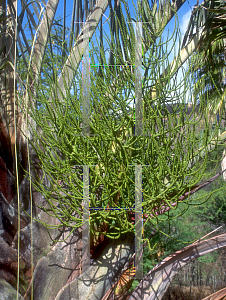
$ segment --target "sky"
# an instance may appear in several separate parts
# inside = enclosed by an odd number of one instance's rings
[[[181,33],[181,39],[182,41],[183,37],[188,25],[192,9],[193,9],[194,5],[196,5],[197,1],[191,0],[193,1],[186,1],[182,6],[178,12],[178,15],[179,25]],[[173,18],[166,27],[164,32],[163,35],[166,39],[167,33],[169,30],[169,36],[173,34],[174,29],[175,25],[175,18]],[[109,15],[109,7],[104,14],[103,18],[104,30],[108,33],[109,31],[107,22],[105,23]],[[131,13],[131,17],[134,18],[135,14],[134,7],[132,3],[132,1],[128,1],[130,13]],[[180,69],[178,76],[178,82],[183,76],[182,71]],[[179,42],[177,42],[175,46],[176,52],[177,52],[180,47]],[[174,57],[174,56],[173,52],[169,57],[170,61],[172,61]],[[124,5],[122,5],[122,10],[125,14],[124,8]],[[188,102],[190,98],[187,94]],[[143,72],[142,76],[145,73]],[[96,45],[95,41],[94,44]],[[94,37],[93,40],[94,42]],[[186,63],[185,66],[186,68]]]
[[[189,0],[191,1],[186,1],[182,6],[178,12],[178,16],[180,29],[182,36],[183,37],[189,22],[189,20],[191,13],[192,8],[196,5],[197,1],[193,0]],[[67,1],[66,8],[66,16],[67,14],[66,22],[66,26],[70,28],[71,24],[72,13],[73,5],[73,1],[71,0]],[[175,24],[175,18],[173,18],[166,27],[164,32],[163,35],[167,36],[167,32],[169,31],[170,36],[173,32]],[[104,14],[103,19],[104,29],[107,33],[108,34],[109,33],[108,24],[104,22],[106,21],[109,15],[109,9],[108,7]],[[63,7],[64,1],[60,0],[58,6],[57,13],[56,11],[56,16],[63,16]],[[132,19],[136,15],[134,14],[135,12],[134,7],[132,1],[128,0],[128,5],[131,15]],[[33,3],[29,5],[29,6],[32,12],[34,7],[34,3]],[[179,79],[183,77],[182,72],[179,72],[178,79],[179,77]],[[180,46],[178,42],[175,47],[177,51],[178,50]],[[173,61],[173,52],[170,56],[170,61]],[[20,6],[20,1],[18,1],[19,5],[18,8],[20,12],[21,7]],[[122,11],[125,13],[124,5],[122,5]],[[82,64],[80,64],[80,71],[82,68]],[[37,22],[37,18],[35,15],[34,17]],[[136,4],[136,1],[134,1],[134,4]],[[95,41],[94,37],[92,41]]]
[[[186,1],[182,6],[178,12],[178,15],[180,23],[181,31],[184,33],[188,24],[189,19],[191,12],[191,10],[197,2],[196,0],[189,0],[191,1]],[[71,25],[71,18],[73,6],[73,1],[67,1],[66,9],[67,21],[66,23],[68,27],[69,26]],[[62,15],[63,17],[63,2],[64,1],[60,0],[56,14],[57,15]],[[131,12],[131,16],[134,17],[134,7],[132,3],[132,1],[128,0],[128,4],[130,12]],[[109,8],[107,8],[106,12],[104,14],[107,18],[109,15]],[[170,22],[170,26],[171,28],[173,27],[172,22]],[[103,23],[104,23],[106,19],[104,17],[103,19]],[[136,1],[134,1],[134,3],[135,5]]]
[[[196,4],[197,0],[189,0],[191,1],[186,1],[182,6],[178,12],[178,16],[179,20],[181,33],[184,34],[189,21],[189,18],[191,14],[191,10]],[[73,1],[71,0],[69,1],[65,1],[67,2],[66,7],[66,26],[70,28],[71,24],[72,13],[73,7]],[[56,17],[63,17],[63,9],[64,1],[60,0],[58,6],[56,14]],[[128,1],[128,5],[131,15],[132,18],[134,18],[135,14],[133,3],[131,0],[126,0]],[[164,33],[166,33],[168,29],[169,29],[171,33],[173,32],[174,24],[174,18],[173,18],[166,28]],[[104,14],[103,19],[103,25],[107,19],[109,15],[109,7],[108,7]],[[34,8],[35,4],[31,2],[28,6],[30,8],[31,12],[34,12]],[[21,9],[21,4],[19,0],[18,2],[18,10],[20,13]],[[106,22],[104,29],[108,31],[109,33],[108,27]],[[124,14],[125,12],[124,5],[122,5],[122,10]],[[37,23],[37,19],[38,20],[36,15],[34,15],[34,18]],[[24,25],[26,22],[26,18],[23,23]],[[136,1],[134,1],[135,6],[136,5]],[[42,3],[46,1],[42,0]]]
[[[196,0],[189,0],[191,1],[186,1],[182,6],[178,12],[178,16],[179,20],[181,33],[184,34],[189,21],[189,18],[191,14],[191,10],[197,2]],[[67,1],[66,8],[66,16],[67,14],[66,22],[66,26],[70,27],[71,25],[71,21],[73,5],[73,1]],[[63,2],[64,1],[60,0],[56,14],[56,16],[63,16]],[[128,1],[128,5],[131,15],[132,18],[134,18],[135,14],[133,2],[130,0],[126,0]],[[175,22],[173,17],[173,20],[170,22],[166,28],[165,32],[169,29],[172,34]],[[109,7],[108,7],[104,14],[103,19],[103,25],[107,19],[109,15]],[[109,32],[107,23],[106,24],[103,28]],[[125,13],[124,5],[122,5],[122,11]],[[134,1],[135,6],[136,5],[136,1]]]

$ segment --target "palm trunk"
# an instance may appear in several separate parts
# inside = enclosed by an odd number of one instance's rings
[[[14,114],[14,84],[16,90],[17,81],[14,82],[14,69],[9,65],[1,71],[1,106],[3,119],[6,124],[7,130],[10,137],[11,143],[11,150],[14,157],[15,137],[15,119],[17,119],[18,113],[18,105],[16,105],[15,110],[15,117]],[[6,60],[13,64],[14,64],[15,52],[15,43],[14,41],[15,31],[10,30],[10,26],[12,29],[13,27],[12,21],[11,23],[10,21],[6,29],[6,23],[4,20],[1,25],[1,33],[3,33],[0,43],[1,48],[3,45],[4,50],[1,57],[2,61]],[[12,12],[11,11],[8,5],[6,10],[6,5],[5,1],[1,1],[1,10],[4,14],[5,11],[5,16],[10,16]],[[11,1],[14,8],[16,4],[16,0]]]

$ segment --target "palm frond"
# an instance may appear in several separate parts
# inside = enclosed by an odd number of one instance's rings
[[[128,300],[149,300],[162,299],[167,289],[174,277],[182,267],[189,263],[193,260],[215,250],[226,246],[226,233],[221,235],[204,240],[199,241],[192,244],[178,251],[171,255],[166,258],[149,272],[145,275]]]

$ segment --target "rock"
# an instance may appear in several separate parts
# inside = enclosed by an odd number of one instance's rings
[[[27,223],[26,225],[30,223],[31,206],[30,183],[29,179],[28,174],[25,174],[19,186],[19,195],[20,199],[21,209],[20,211],[22,216],[26,219]],[[36,181],[40,181],[42,177],[42,181],[46,187],[46,188],[50,188],[51,184],[46,176],[45,175],[43,179],[43,172],[40,167],[39,164],[40,163],[37,157],[32,149],[30,149],[30,161],[31,167],[30,165],[31,176],[32,182],[36,184],[37,185]],[[37,206],[43,206],[47,205],[47,201],[43,195],[40,192],[36,191],[34,186],[32,184],[32,209],[33,217],[38,215],[41,211],[41,209]],[[15,208],[17,209],[18,207],[18,199],[16,194],[15,197],[11,200],[10,204]],[[27,167],[26,171],[28,172],[29,171],[28,166]]]
[[[120,271],[123,267],[126,262],[132,257],[134,249],[134,244],[133,239],[125,236],[118,240],[112,240],[107,246],[100,258],[85,272],[68,284],[63,287],[56,296],[55,300],[99,300],[103,298],[106,293],[110,288],[113,284],[115,279]],[[42,298],[47,300],[49,298]]]
[[[18,230],[18,216],[19,214],[17,209],[10,204],[4,196],[0,190],[0,203],[1,225],[0,223],[1,229],[0,235],[7,243],[11,244],[15,235]],[[27,222],[25,218],[20,214],[20,226],[22,227],[26,226]]]
[[[49,231],[39,222],[34,219],[32,223],[33,243],[33,264],[36,265],[39,259],[48,254],[51,250],[53,246],[53,242],[52,239],[56,239],[60,233],[59,229],[49,229]],[[20,231],[20,253],[27,259],[25,260],[31,261],[31,222],[27,226]],[[52,217],[46,213],[42,211],[35,218],[50,225],[57,225],[61,223],[54,217]],[[16,249],[18,244],[18,233],[17,233],[11,246]],[[48,205],[44,207],[48,208]]]
[[[73,231],[72,235],[63,242],[62,241],[65,237],[69,235],[69,231],[67,232],[60,238],[61,242],[58,242],[52,249],[48,255],[43,257],[39,260],[35,269],[34,275],[33,294],[34,299],[39,300],[47,300],[54,299],[59,291],[62,287],[80,274],[80,270],[81,244],[82,233],[81,229]],[[31,288],[30,286],[24,298],[27,300],[31,300]]]
[[[61,232],[58,228],[52,229],[46,229],[44,225],[41,224],[41,222],[51,225],[58,225],[60,224],[59,220],[55,217],[51,216],[39,208],[37,205],[42,206],[46,209],[50,208],[47,201],[42,194],[38,192],[32,186],[32,191],[33,209],[32,208],[33,215],[33,220],[31,226],[31,219],[26,213],[22,211],[22,216],[26,217],[27,223],[25,227],[23,226],[20,232],[20,253],[27,259],[25,260],[31,261],[31,228],[32,226],[33,242],[33,263],[35,267],[39,259],[48,254],[51,250],[54,244],[52,239],[56,239],[60,237]],[[20,186],[20,201],[23,205],[24,210],[29,214],[31,214],[30,193],[30,184],[28,179],[25,177]],[[43,173],[38,164],[38,160],[34,153],[33,154],[31,150],[31,157],[33,162],[33,166],[31,169],[31,176],[36,179],[43,177]],[[12,243],[12,247],[17,250],[18,240],[18,232],[17,232]],[[45,187],[50,188],[50,183],[45,175],[44,180]],[[16,199],[14,198],[11,203],[12,205],[16,205]]]
[[[1,252],[0,261],[0,277],[5,280],[15,288],[16,288],[17,284],[17,280],[18,260],[18,253],[17,249],[14,249],[7,244],[1,237],[0,239],[0,254]],[[29,284],[30,277],[28,272],[31,268],[31,266],[30,262],[25,259],[20,252],[19,260],[19,264],[20,284],[21,282],[20,288],[20,292],[21,292],[25,293]]]
[[[17,299],[17,292],[5,279],[1,278],[0,279],[0,300],[13,300]],[[24,300],[24,299],[20,294],[18,296],[18,300]]]

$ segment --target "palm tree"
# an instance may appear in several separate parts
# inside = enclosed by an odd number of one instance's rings
[[[0,42],[1,54],[1,104],[2,108],[1,129],[1,154],[3,170],[1,174],[4,179],[1,183],[1,191],[5,206],[1,204],[2,213],[1,222],[1,237],[4,241],[1,244],[5,251],[14,253],[10,261],[17,262],[17,252],[15,242],[17,245],[17,233],[30,224],[30,219],[21,211],[19,201],[22,205],[22,208],[35,215],[41,212],[36,205],[45,203],[45,199],[41,198],[33,192],[33,201],[29,199],[29,187],[27,179],[24,178],[25,172],[28,168],[27,136],[29,136],[26,127],[25,117],[15,102],[15,90],[27,97],[27,84],[35,94],[35,85],[38,85],[45,52],[47,48],[47,43],[51,41],[50,33],[54,22],[59,0],[53,0],[27,3],[25,0],[21,0],[20,4],[21,10],[19,14],[18,9],[18,0],[7,1],[3,0],[0,4],[1,18],[1,38]],[[114,35],[116,29],[114,12],[119,6],[119,2],[115,2],[114,9],[109,1],[105,0],[95,1],[84,1],[84,6],[82,1],[74,0],[72,9],[71,26],[69,32],[69,48],[70,54],[67,60],[65,47],[66,37],[66,8],[68,1],[64,0],[62,48],[62,61],[61,74],[65,73],[67,83],[70,83],[79,64],[82,58],[79,54],[83,46],[87,47],[81,43],[82,34],[87,28],[89,22],[95,20],[96,22],[90,29],[90,35],[92,36],[108,6],[110,5],[110,19]],[[2,276],[16,288],[16,277],[21,280],[27,270],[32,270],[31,264],[23,256],[22,260],[26,262],[24,268],[20,268],[20,273],[16,274],[16,268],[10,269],[10,272],[2,271]],[[22,74],[16,64],[17,59],[22,59],[24,71],[32,75],[25,82],[22,77]],[[7,212],[8,207],[19,217],[20,221],[17,226],[17,218],[10,216]],[[171,4],[177,11],[185,1],[178,1]],[[58,79],[59,88],[64,91],[63,77],[60,75]],[[9,263],[9,257],[5,254],[3,265],[8,267]],[[173,14],[167,12],[166,17],[168,21],[172,18]],[[17,289],[23,293],[24,289],[19,286],[19,279]],[[26,283],[30,277],[25,276],[24,279]],[[50,240],[49,246],[45,245],[45,249],[50,249]],[[156,10],[156,16],[159,17],[160,13]],[[69,69],[73,63],[73,72]],[[37,261],[34,256],[34,266]],[[24,136],[20,129],[27,134]],[[28,43],[28,36],[32,39]],[[38,256],[43,255],[41,250]],[[14,147],[17,154],[15,157]],[[86,24],[79,23],[86,21]],[[74,41],[78,42],[73,46]],[[14,42],[16,37],[16,46]],[[18,242],[18,251],[20,246]],[[112,60],[112,52],[110,58]],[[32,69],[32,73],[28,71]]]
[[[225,128],[226,112],[226,103],[225,98],[226,94],[225,83],[225,49],[226,27],[226,20],[225,22],[226,10],[225,3],[218,1],[213,1],[209,0],[196,7],[193,11],[186,34],[183,41],[183,46],[191,40],[194,26],[196,23],[196,30],[202,29],[203,33],[202,37],[199,42],[198,46],[192,56],[193,63],[193,67],[196,71],[196,82],[194,87],[195,97],[200,98],[211,99],[207,108],[212,113],[217,115],[217,121],[219,118],[219,114],[224,112],[224,125],[222,124]],[[222,164],[222,171],[225,167],[225,152],[224,150]],[[226,178],[224,173],[223,178]]]
[[[1,250],[4,256],[1,262],[4,267],[0,277],[11,284],[10,291],[14,293],[12,286],[17,289],[20,293],[25,294],[24,298],[28,300],[34,291],[36,299],[49,299],[50,295],[60,299],[57,293],[61,291],[62,284],[72,281],[79,274],[68,268],[62,270],[59,283],[54,273],[43,274],[44,266],[48,259],[48,264],[52,264],[53,270],[60,272],[58,268],[53,268],[58,263],[63,264],[67,260],[73,263],[75,268],[76,262],[71,260],[69,252],[65,251],[58,262],[53,259],[52,254],[60,249],[59,243],[54,248],[43,227],[28,217],[24,211],[34,216],[38,216],[42,222],[50,222],[57,226],[55,218],[47,218],[39,209],[37,205],[46,205],[46,199],[36,192],[32,191],[25,176],[26,172],[29,168],[29,155],[27,140],[33,138],[27,127],[26,114],[16,105],[15,90],[24,95],[29,108],[37,104],[32,102],[36,97],[36,89],[42,75],[42,67],[48,42],[51,52],[51,29],[54,24],[55,14],[60,0],[49,0],[46,5],[44,1],[28,3],[21,0],[21,14],[17,14],[17,0],[5,2],[1,0],[1,15],[2,19],[1,30],[1,66],[5,66],[1,74],[2,91],[1,96],[1,103],[3,107],[3,112],[1,122],[1,140],[2,176],[5,180],[1,182]],[[70,31],[69,36],[69,54],[67,58],[65,45],[66,37],[66,9],[64,9],[62,47],[62,64],[60,72],[55,84],[57,92],[62,91],[61,99],[66,92],[66,88],[72,84],[74,75],[82,59],[81,52],[82,47],[86,48],[88,44],[87,40],[82,44],[82,34],[89,28],[91,38],[109,4],[110,7],[110,21],[113,33],[112,44],[115,38],[118,48],[118,52],[123,52],[127,62],[132,55],[120,41],[117,34],[122,32],[118,26],[114,11],[123,24],[123,17],[120,13],[120,3],[115,1],[114,10],[108,0],[101,0],[97,3],[93,1],[84,1],[84,10],[82,6],[82,1],[74,0],[73,5]],[[185,1],[176,1],[172,3],[167,2],[165,7],[158,6],[155,2],[150,5],[145,0],[143,6],[146,18],[155,18],[155,31],[161,30],[172,18],[175,11],[179,10]],[[121,259],[114,257],[119,264],[119,269],[115,268],[111,280],[115,277],[127,258],[132,255],[131,241],[118,241],[108,246],[120,251]],[[20,55],[23,60],[23,64],[29,76],[24,83],[16,67],[16,62],[14,58]],[[36,163],[35,169],[33,174],[42,178],[43,174],[39,169],[37,157],[32,152],[30,160]],[[33,291],[31,284],[26,294],[27,286],[33,275],[33,264],[35,268],[34,277],[36,281]],[[103,280],[99,285],[99,289],[103,289],[103,293],[108,289],[110,282]],[[48,275],[47,279],[54,278],[51,291],[42,277]],[[112,63],[113,56],[117,56],[112,47],[108,64]],[[33,248],[38,248],[33,257],[29,247]],[[55,237],[59,234],[58,230],[53,228],[52,232]],[[149,46],[148,41],[145,36],[145,52]],[[30,44],[27,39],[28,30],[32,39]],[[32,236],[31,226],[39,236]],[[166,14],[162,25],[162,10]],[[4,64],[7,54],[10,56],[6,60],[12,64]],[[39,259],[52,250],[46,258]],[[1,284],[9,287],[2,279]],[[117,76],[116,81],[111,87],[117,86]],[[77,22],[87,21],[84,25]],[[88,24],[95,20],[95,25]],[[109,268],[103,270],[105,275]],[[46,186],[50,186],[50,182],[46,182]],[[43,242],[42,248],[37,246]],[[28,29],[23,24],[27,22]],[[64,1],[64,8],[68,2]],[[24,210],[20,210],[20,203]],[[87,279],[85,274],[83,279]],[[26,52],[29,54],[27,59]]]
[[[189,66],[194,73],[194,82],[192,100],[191,98],[192,103],[199,103],[201,99],[209,99],[208,104],[206,108],[210,115],[215,115],[218,123],[220,113],[226,112],[226,108],[222,105],[225,103],[225,24],[225,5],[219,1],[215,1],[207,0],[199,5],[195,6],[192,12],[188,27],[183,39],[181,46],[181,50],[178,55],[165,70],[160,77],[164,78],[168,73],[175,74],[188,59],[190,59]],[[222,143],[225,139],[225,132],[223,132],[219,138],[219,143]],[[211,145],[208,150],[213,150],[215,146]],[[149,94],[152,95],[154,86],[150,90]],[[222,124],[218,124],[222,128]]]
[[[194,23],[196,24],[196,30],[203,29],[203,35],[195,52],[192,56],[193,58],[193,64],[197,75],[196,82],[196,86],[208,87],[199,94],[199,97],[211,97],[210,106],[208,109],[213,111],[215,113],[220,110],[223,106],[225,95],[225,46],[224,42],[225,34],[225,5],[219,1],[206,1],[194,9],[188,28],[183,41],[183,45],[187,42],[192,34]],[[197,64],[197,60],[201,61],[203,64]]]

